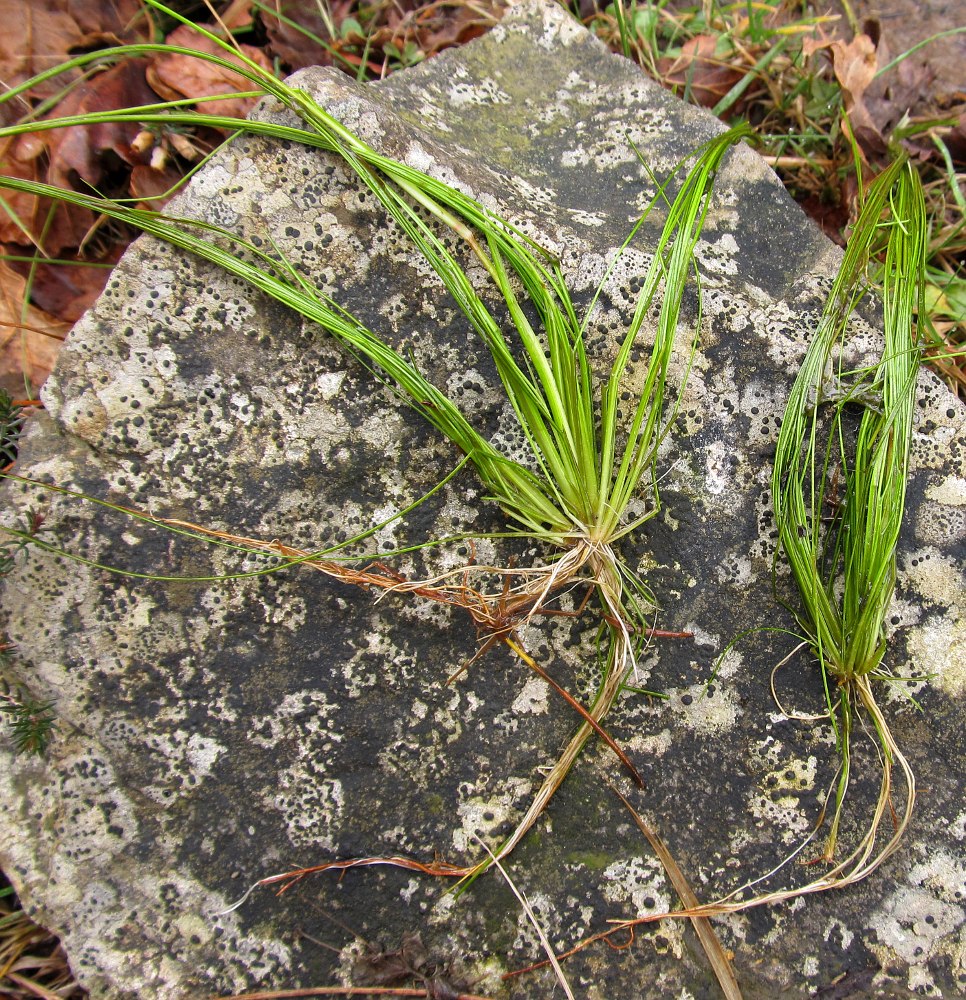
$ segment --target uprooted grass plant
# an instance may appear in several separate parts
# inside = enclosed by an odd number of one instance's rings
[[[897,547],[905,505],[918,375],[924,342],[916,334],[914,315],[921,315],[926,245],[925,205],[918,176],[904,157],[898,159],[872,183],[811,345],[790,394],[779,436],[771,486],[780,543],[801,599],[794,611],[803,634],[820,667],[841,762],[824,859],[831,862],[835,856],[841,818],[852,774],[851,744],[858,714],[864,714],[879,745],[882,769],[880,793],[865,834],[833,871],[855,882],[892,854],[909,822],[915,798],[915,779],[875,698],[875,684],[889,678],[885,624],[896,581]],[[846,371],[845,346],[849,318],[868,289],[864,274],[869,256],[884,235],[886,256],[878,276],[883,306],[884,347],[880,360],[872,366]],[[905,803],[885,844],[876,849],[877,833],[891,808],[892,776],[898,766],[905,783]],[[862,409],[857,431],[853,430],[849,409]]]
[[[281,254],[266,252],[225,231],[14,178],[0,178],[0,187],[66,201],[128,223],[214,263],[319,324],[462,451],[518,533],[543,544],[548,556],[542,565],[512,571],[512,584],[495,593],[472,590],[482,619],[491,619],[499,636],[513,643],[515,626],[539,612],[562,591],[583,580],[594,588],[609,632],[609,651],[602,681],[582,725],[549,773],[522,820],[495,856],[504,857],[529,829],[617,698],[635,665],[635,657],[648,634],[655,605],[646,584],[620,560],[616,543],[660,510],[656,456],[677,412],[666,380],[674,350],[694,350],[677,339],[681,306],[716,172],[729,148],[749,133],[743,125],[723,133],[700,149],[672,201],[665,181],[652,200],[666,203],[666,219],[625,335],[601,386],[584,346],[594,302],[581,319],[556,259],[506,221],[461,192],[374,151],[299,90],[281,82],[236,52],[252,85],[295,112],[307,128],[231,120],[229,127],[317,146],[339,156],[369,190],[434,271],[491,354],[508,401],[531,450],[529,465],[510,460],[468,422],[456,405],[407,359],[297,273]],[[631,353],[658,298],[660,307],[644,384],[628,424],[622,427],[618,404]],[[508,334],[440,235],[438,226],[456,233],[482,265],[513,323]],[[69,125],[128,119],[150,124],[154,117],[226,125],[225,120],[187,112],[177,103],[71,118]],[[395,585],[438,600],[462,588],[441,578]],[[630,501],[644,493],[646,513],[628,521]],[[121,49],[79,57],[72,64],[119,56]],[[192,53],[237,73],[238,66],[216,56]],[[231,47],[213,34],[196,29],[226,51]],[[0,131],[0,139],[18,133],[14,126]],[[173,18],[179,16],[151,0],[150,4]],[[506,568],[478,567],[500,577]],[[10,100],[23,88],[15,88],[1,99]]]
[[[916,776],[896,740],[875,695],[876,687],[897,681],[889,666],[886,619],[895,590],[899,536],[905,507],[918,377],[926,341],[914,319],[922,314],[927,223],[921,182],[911,164],[901,154],[871,185],[788,400],[780,428],[771,480],[771,496],[780,540],[776,554],[776,586],[787,576],[780,569],[786,563],[795,591],[781,598],[796,618],[801,642],[792,655],[807,650],[817,661],[823,681],[827,713],[808,721],[828,720],[833,729],[839,762],[836,778],[813,831],[790,858],[766,875],[693,912],[717,915],[853,884],[868,876],[896,851],[910,822],[916,798]],[[880,769],[878,794],[865,820],[860,815],[849,825],[860,830],[841,856],[837,850],[853,772],[852,741],[859,726],[873,743]],[[849,325],[859,304],[874,288],[882,300],[884,339],[881,356],[874,364],[850,366]],[[749,896],[747,891],[771,878],[821,834],[828,819],[828,833],[818,861],[829,866],[819,877],[801,886]],[[893,799],[896,772],[901,775],[902,802],[898,809]],[[884,264],[871,267],[881,243],[885,243]]]

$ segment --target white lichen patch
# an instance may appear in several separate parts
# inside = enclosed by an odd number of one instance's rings
[[[925,601],[931,603],[940,603],[948,607],[956,607],[961,603],[966,592],[966,577],[961,567],[935,547],[925,546],[915,550],[900,553],[900,564],[903,581],[914,587]]]
[[[704,239],[699,240],[695,246],[694,253],[703,270],[720,275],[734,275],[738,273],[739,267],[739,247],[733,235],[728,232],[724,232],[714,242]]]
[[[144,786],[144,793],[157,802],[168,803],[173,796],[193,790],[207,778],[220,758],[226,751],[226,747],[215,740],[197,733],[191,733],[178,729],[167,733],[157,732],[142,735],[141,739],[145,746],[165,759],[161,770],[162,780]],[[162,716],[169,716],[169,712],[165,711]]]
[[[469,105],[500,105],[512,103],[512,99],[499,86],[492,78],[470,81],[465,70],[455,74],[455,82],[451,83],[447,92],[449,100],[454,107]]]
[[[391,663],[396,649],[388,636],[371,631],[357,642],[357,648],[353,655],[341,665],[341,672],[345,685],[345,693],[348,698],[357,699],[366,691],[379,684],[381,680],[376,665],[384,660]]]
[[[966,908],[962,902],[966,887],[966,862],[943,851],[936,851],[929,860],[913,866],[906,877],[905,884],[898,888],[871,917],[870,924],[875,930],[879,946],[873,948],[883,957],[893,961],[896,955],[910,966],[910,985],[935,986],[925,966],[939,954],[948,955],[958,973],[965,971],[963,963],[964,955],[956,943],[956,932],[966,920]]]
[[[803,317],[791,304],[783,301],[775,301],[764,307],[753,310],[751,315],[752,329],[756,334],[770,361],[780,370],[795,370],[800,363],[805,352],[807,341],[807,334],[803,326]]]
[[[671,730],[666,728],[657,733],[637,733],[625,742],[626,748],[632,757],[644,760],[652,758],[660,758],[666,755],[673,747]]]
[[[779,427],[785,404],[784,390],[778,386],[758,379],[751,379],[741,388],[738,407],[739,411],[746,419],[745,443],[750,448],[755,447],[760,448],[763,442],[777,440]],[[770,475],[770,467],[762,470]]]
[[[904,635],[912,627],[918,625],[923,618],[923,610],[922,605],[912,600],[906,600],[894,595],[889,607],[885,625],[887,638],[891,640]]]
[[[715,568],[718,583],[727,584],[740,589],[745,589],[755,577],[752,558],[742,551],[730,550],[722,554]]]
[[[602,215],[598,213],[575,209],[569,209],[568,216],[576,223],[585,226],[597,228],[605,225],[608,220]]]
[[[258,982],[289,967],[291,956],[286,944],[255,933],[241,933],[237,914],[211,919],[232,902],[181,872],[154,873],[128,851],[144,835],[135,818],[135,805],[122,789],[117,773],[105,760],[90,753],[67,752],[46,764],[37,758],[12,760],[0,751],[0,797],[10,802],[14,783],[32,774],[30,804],[54,839],[43,847],[26,828],[12,828],[3,845],[5,862],[24,872],[42,859],[45,866],[43,906],[55,906],[62,915],[63,941],[76,965],[104,981],[122,982],[130,995],[147,996],[175,995],[157,981],[161,955],[172,965],[184,965],[187,941],[209,941],[216,934],[229,947],[222,966],[229,976],[243,970]],[[148,953],[130,944],[129,931],[132,922],[157,929],[159,947]],[[25,904],[36,905],[38,887],[25,880]],[[165,984],[178,981],[178,969],[163,970]],[[173,838],[156,845],[155,854],[164,854],[171,846]],[[88,934],[97,942],[96,963],[92,962]],[[59,796],[48,794],[57,785]]]
[[[563,915],[557,900],[545,892],[528,892],[525,885],[525,875],[513,873],[512,877],[516,886],[525,896],[535,919],[543,932],[557,950],[563,950],[566,946],[564,939],[560,935],[560,929],[563,922]],[[531,919],[521,906],[517,914],[517,934],[512,946],[513,950],[527,954],[539,954],[543,947],[538,933]]]
[[[630,856],[608,865],[604,871],[603,894],[606,900],[620,907],[621,916],[631,919],[669,911],[672,907],[673,899],[667,885],[666,876],[658,860],[653,857]],[[662,927],[661,934],[668,943],[669,950],[678,958],[682,957],[684,944],[681,926],[678,922],[667,921]]]
[[[907,641],[911,664],[918,674],[928,669],[931,683],[953,698],[960,698],[966,691],[966,621],[952,611],[927,616],[920,626],[910,631]]]
[[[452,831],[452,842],[457,855],[477,855],[481,850],[478,839],[484,840],[492,850],[496,847],[494,832],[504,824],[513,822],[518,818],[521,805],[527,801],[532,791],[532,783],[524,779],[512,777],[501,782],[501,790],[495,794],[471,796],[461,801],[458,807],[459,826]]]
[[[678,716],[686,727],[695,733],[706,735],[724,733],[733,728],[737,721],[739,710],[739,704],[736,692],[726,686],[718,688],[713,695],[707,695],[704,683],[682,688],[673,688],[667,691],[668,699],[664,704]]]
[[[344,737],[334,729],[331,720],[338,716],[338,707],[330,702],[322,690],[306,690],[288,694],[279,702],[271,714],[251,717],[247,739],[252,743],[267,749],[278,745],[286,739],[296,740],[305,754],[310,752],[307,744],[318,738],[339,743]]]
[[[536,677],[529,677],[522,689],[512,703],[511,710],[517,714],[545,714],[548,710],[548,693],[549,689],[545,682]]]
[[[323,372],[319,373],[315,380],[316,384],[320,391],[322,398],[328,401],[337,397],[341,391],[344,380],[346,375],[346,371],[336,371],[334,372]]]
[[[292,846],[334,851],[336,846],[335,837],[340,828],[346,804],[342,783],[338,778],[322,777],[315,766],[299,765],[280,772],[277,791],[270,802],[285,818],[285,831]]]
[[[824,940],[831,943],[835,943],[844,952],[850,948],[854,938],[854,934],[843,921],[834,917],[829,920],[824,933]]]
[[[916,536],[919,541],[935,547],[945,547],[966,540],[966,507],[942,503],[930,500],[917,508],[914,514]]]
[[[917,412],[918,421],[913,433],[910,461],[912,468],[941,471],[948,467],[951,455],[955,455],[960,448],[963,437],[963,417],[959,416],[959,425],[936,412],[944,404],[948,404],[948,393],[943,389],[938,390],[931,382],[927,384],[931,392],[923,394],[923,377],[920,381],[920,395],[917,401],[920,408]],[[930,375],[923,370],[923,376]]]
[[[278,771],[277,779],[263,794],[264,807],[278,811],[283,827],[292,846],[331,850],[335,847],[334,835],[342,818],[346,803],[341,781],[327,773],[336,747],[345,739],[336,724],[339,708],[328,701],[324,692],[312,690],[288,694],[271,714],[252,718],[248,738],[251,743],[277,752],[284,746],[292,763]]]
[[[938,504],[959,507],[966,507],[966,478],[952,474],[944,477],[937,483],[930,485],[925,492],[928,499]]]
[[[804,760],[789,759],[757,780],[757,789],[749,794],[748,803],[749,812],[776,834],[785,846],[800,843],[811,831],[814,825],[815,817],[809,803],[803,805],[803,801],[813,797],[818,761],[813,755]],[[776,741],[769,744],[760,746],[767,758],[772,758],[781,750],[781,744]]]
[[[208,776],[218,760],[226,751],[226,747],[214,740],[195,733],[189,737],[185,749],[185,757],[191,767],[193,776],[198,780],[202,780]]]
[[[705,450],[705,488],[713,498],[724,493],[732,483],[733,450],[723,442],[714,441]]]

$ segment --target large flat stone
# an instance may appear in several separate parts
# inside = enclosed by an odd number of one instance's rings
[[[195,579],[254,570],[262,563],[226,548],[207,548],[75,499],[14,485],[5,489],[5,519],[42,508],[48,539],[90,562],[81,563],[36,549],[6,582],[3,614],[20,653],[17,681],[57,700],[58,733],[45,760],[4,757],[0,773],[0,860],[36,917],[62,934],[76,972],[97,998],[172,998],[374,979],[358,941],[391,950],[417,932],[446,977],[493,997],[551,996],[546,971],[501,983],[498,975],[541,958],[536,937],[502,879],[491,873],[458,899],[433,879],[383,867],[312,877],[279,898],[263,888],[232,914],[217,916],[256,879],[299,865],[380,853],[471,862],[510,829],[576,724],[572,713],[505,651],[494,650],[448,687],[445,680],[477,647],[467,617],[396,595],[381,600],[306,570],[220,581],[165,582],[112,575],[92,564]],[[778,418],[839,253],[808,223],[753,151],[738,149],[723,169],[698,257],[704,284],[703,334],[678,420],[660,458],[664,513],[625,542],[622,555],[645,575],[660,603],[659,626],[695,631],[694,641],[655,641],[641,661],[642,681],[667,700],[626,693],[608,721],[648,782],[633,801],[661,832],[702,899],[712,899],[773,867],[809,832],[836,767],[829,725],[791,720],[771,701],[769,672],[794,643],[776,632],[747,637],[727,658],[709,698],[700,695],[716,656],[742,628],[793,623],[774,600],[768,483]],[[23,447],[19,472],[159,514],[310,548],[347,536],[415,499],[457,463],[453,448],[314,328],[213,269],[145,239],[127,253],[101,300],[72,332]],[[634,145],[659,177],[721,125],[665,93],[604,49],[556,6],[521,5],[486,38],[369,88],[322,70],[302,73],[298,82],[371,143],[495,205],[559,253],[572,288],[585,304],[654,188]],[[716,922],[748,997],[805,997],[835,982],[835,996],[959,995],[963,988],[963,696],[964,411],[931,375],[923,374],[910,498],[890,640],[889,667],[930,680],[885,694],[887,713],[923,784],[912,830],[892,860],[860,886]],[[195,179],[177,209],[277,243],[302,272],[399,344],[506,448],[519,448],[489,360],[432,277],[341,167],[315,150],[239,138]],[[508,866],[559,949],[606,928],[605,920],[659,911],[676,902],[664,872],[606,782],[621,779],[608,752],[592,746]],[[591,947],[566,964],[578,997],[716,996],[714,982],[688,925],[668,922],[640,929],[633,948]],[[375,550],[504,524],[467,470],[425,506],[376,535]],[[534,621],[522,631],[526,645],[566,687],[590,698],[598,676],[595,615]],[[655,232],[651,225],[610,276],[587,343],[605,371]],[[803,657],[778,675],[788,711],[819,711],[822,681]],[[860,737],[846,838],[854,834],[875,793],[876,756]],[[469,559],[466,543],[452,542],[393,563],[410,576],[459,566]],[[479,562],[536,561],[546,554],[508,540],[477,543]],[[857,346],[875,346],[874,319],[857,321]]]

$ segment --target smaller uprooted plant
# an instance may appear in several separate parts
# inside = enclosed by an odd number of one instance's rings
[[[647,637],[654,604],[645,583],[621,561],[614,545],[660,510],[656,463],[658,449],[676,416],[677,402],[669,402],[666,384],[674,350],[693,351],[697,327],[689,343],[677,344],[682,298],[693,267],[693,251],[706,216],[713,179],[728,148],[750,133],[744,126],[722,133],[700,149],[673,200],[661,185],[653,199],[667,202],[666,218],[629,323],[608,371],[600,377],[586,354],[585,339],[595,303],[580,320],[558,261],[514,226],[467,195],[372,149],[317,105],[309,95],[278,80],[239,54],[242,68],[209,54],[193,54],[240,74],[300,116],[305,129],[188,113],[176,103],[42,123],[46,127],[126,120],[212,124],[316,146],[338,155],[377,199],[434,271],[490,352],[506,396],[531,450],[528,463],[513,461],[470,425],[457,406],[401,353],[302,277],[286,259],[216,227],[121,206],[106,200],[12,178],[0,178],[0,188],[64,200],[129,223],[216,264],[319,324],[463,452],[519,534],[544,544],[549,554],[543,565],[511,571],[515,583],[494,594],[472,590],[481,620],[514,646],[513,627],[542,610],[566,588],[582,580],[595,589],[611,639],[601,685],[581,727],[550,772],[518,826],[496,855],[501,858],[513,848],[539,815],[618,696]],[[660,308],[646,372],[628,424],[622,423],[619,405],[633,351],[658,298]],[[482,264],[511,321],[509,333],[438,232],[439,225],[458,235]],[[462,588],[441,578],[419,582],[397,581],[391,587],[456,604],[444,596]],[[629,521],[628,506],[642,491],[648,495],[646,513]],[[197,27],[209,40],[231,52],[227,42]],[[0,138],[27,130],[27,125],[0,129]],[[154,0],[149,5],[184,20]],[[100,52],[73,61],[93,61]]]
[[[785,602],[797,619],[802,643],[818,660],[840,763],[833,789],[812,834],[777,868],[719,900],[679,914],[713,916],[853,884],[868,876],[897,850],[911,819],[915,801],[915,777],[875,697],[876,682],[895,680],[888,667],[885,622],[896,584],[898,538],[904,513],[918,378],[924,343],[914,323],[924,284],[926,218],[923,191],[918,175],[903,154],[872,182],[784,411],[771,478],[772,501],[779,537],[775,571],[784,554],[800,599]],[[861,719],[867,719],[882,767],[878,794],[867,823],[845,857],[835,857],[852,770],[852,735]],[[849,368],[849,324],[858,305],[874,286],[882,297],[884,339],[881,357],[875,364]],[[819,834],[831,812],[830,828],[820,861],[832,867],[805,885],[748,896],[748,891],[778,873]],[[904,802],[899,810],[892,803],[896,768],[903,778]],[[869,276],[869,260],[885,241],[885,262]],[[894,824],[887,837],[881,827],[888,816]]]
[[[872,183],[820,321],[788,400],[779,436],[772,478],[772,497],[781,546],[802,600],[794,613],[810,649],[818,659],[841,762],[824,860],[834,865],[824,879],[846,884],[865,877],[895,850],[909,822],[915,799],[915,776],[895,740],[874,694],[875,681],[887,678],[885,621],[896,583],[897,548],[904,511],[922,344],[916,333],[913,314],[926,315],[921,307],[927,230],[923,194],[917,173],[904,157],[896,160]],[[844,860],[834,861],[844,804],[851,777],[851,741],[858,713],[864,713],[879,744],[882,769],[879,796],[866,831]],[[844,348],[849,318],[868,287],[863,275],[871,252],[884,235],[887,247],[879,278],[883,308],[884,345],[881,359],[872,366],[845,372]],[[899,767],[905,783],[905,803],[886,842],[876,848],[881,823],[890,810],[894,768]],[[857,431],[849,409],[861,408]]]

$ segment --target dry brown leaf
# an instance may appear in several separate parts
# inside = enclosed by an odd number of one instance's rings
[[[173,100],[217,95],[252,89],[247,80],[199,58],[173,53],[159,55],[152,59],[147,72],[147,79],[152,88],[165,99]],[[198,35],[191,27],[181,26],[167,37],[166,43],[221,56],[242,65],[240,61],[226,54],[213,42]],[[204,112],[214,115],[244,117],[254,105],[254,99],[227,98],[223,100],[204,103]],[[241,49],[245,55],[270,72],[273,67],[263,50],[242,44]]]
[[[0,35],[0,79],[13,86],[67,59],[68,50],[80,41],[82,34],[76,22],[66,10],[47,9],[53,5],[37,4],[24,4],[22,0],[0,0],[0,17],[7,28]],[[63,79],[49,81],[36,90],[44,97],[57,93],[63,85]]]
[[[834,39],[826,34],[823,27],[819,26],[815,30],[813,34],[802,39],[802,54],[807,59],[812,56],[816,52],[828,49],[832,44]]]
[[[742,77],[741,71],[727,64],[716,55],[717,37],[709,35],[698,35],[684,43],[680,56],[672,60],[666,56],[657,62],[665,84],[681,87],[688,87],[693,100],[705,107],[714,107]]]
[[[852,105],[861,101],[864,94],[875,78],[881,53],[873,39],[867,34],[859,34],[849,43],[828,36],[819,28],[814,36],[803,39],[802,52],[806,59],[819,51],[829,50],[832,58],[834,73],[846,96],[846,106],[849,110]]]
[[[169,166],[159,169],[149,166],[137,165],[132,170],[129,182],[130,195],[138,200],[138,207],[159,210],[169,198],[163,196],[173,189],[177,182],[183,178],[183,173],[179,170]]]
[[[867,34],[859,34],[850,43],[836,41],[830,44],[833,60],[833,69],[845,95],[846,101],[846,109],[849,110],[861,101],[866,90],[874,79],[878,68],[878,60],[876,46]]]
[[[863,102],[874,125],[882,137],[888,136],[907,112],[911,112],[929,94],[934,75],[928,64],[906,59],[898,67],[876,80],[867,90]],[[921,157],[925,153],[927,158],[938,156],[937,149],[930,143],[915,153]],[[888,54],[880,43],[878,53],[879,63],[888,62]],[[906,145],[912,151],[914,146]]]
[[[71,324],[55,319],[36,307],[28,305],[24,314],[23,303],[26,282],[24,278],[0,261],[0,383],[16,396],[23,395],[25,377],[34,391],[41,386],[53,367],[65,336]]]
[[[329,30],[317,6],[296,0],[284,0],[272,4],[272,8],[299,27],[293,27],[274,15],[272,10],[259,11],[259,19],[264,26],[269,42],[269,50],[292,71],[314,65],[329,65],[332,61],[331,54],[321,45],[306,35],[307,31],[328,43],[337,44],[330,37]],[[351,11],[351,0],[338,0],[329,6],[333,24],[340,24]]]
[[[29,248],[32,242],[50,256],[59,256],[67,248],[76,248],[81,244],[94,222],[94,216],[87,210],[18,192],[5,192],[3,197],[7,209],[0,209],[0,242]],[[37,142],[34,136],[25,136],[8,148],[0,165],[5,175],[32,180],[43,180],[43,163],[36,155]]]
[[[47,133],[49,155],[48,182],[63,187],[73,187],[74,175],[93,187],[98,186],[110,168],[114,157],[132,166],[145,161],[145,155],[136,153],[130,146],[141,127],[135,123],[102,123],[91,126],[76,126]],[[61,117],[156,103],[158,95],[146,84],[145,73],[148,62],[144,59],[130,59],[100,73],[77,87],[59,104],[51,117]]]
[[[28,243],[30,238],[25,232],[35,233],[34,221],[37,209],[37,200],[34,196],[12,191],[2,193],[6,208],[0,210],[0,242]],[[4,174],[20,179],[36,181],[43,179],[43,164],[38,159],[35,143],[30,135],[5,145],[0,165]]]
[[[888,152],[888,143],[884,133],[889,114],[883,114],[882,102],[878,95],[882,82],[876,83],[876,76],[880,57],[887,59],[884,48],[878,47],[876,42],[868,33],[860,33],[849,42],[830,40],[823,35],[816,39],[807,39],[803,44],[803,51],[807,56],[822,49],[828,49],[831,55],[834,74],[842,90],[847,119],[845,124],[866,156],[874,159]],[[879,36],[877,23],[871,23],[868,30]]]
[[[958,124],[945,137],[945,142],[955,163],[966,165],[966,110],[960,110]]]
[[[0,22],[5,26],[0,36],[0,78],[7,86],[13,86],[68,59],[73,52],[102,47],[104,43],[118,40],[133,41],[146,35],[149,27],[138,0],[15,0],[0,0]],[[58,93],[64,85],[66,78],[60,77],[43,84],[36,92],[37,96],[48,97]]]
[[[247,27],[253,23],[253,0],[232,0],[227,8],[219,13],[219,22],[230,31],[243,27]]]
[[[829,38],[820,32],[814,37],[803,40],[803,52],[807,57],[821,50],[830,50],[835,75],[843,90],[848,121],[847,126],[867,158],[872,161],[889,153],[889,138],[895,125],[929,93],[934,73],[924,60],[905,59],[889,73],[877,77],[879,66],[890,63],[888,41],[877,20],[869,19],[864,24],[864,30],[849,43]],[[913,155],[923,158],[936,157],[936,149],[931,145],[906,140],[905,145]]]
[[[885,156],[889,149],[888,141],[881,128],[872,115],[868,107],[864,101],[860,101],[852,107],[848,114],[847,122],[845,126],[852,134],[865,155],[869,159],[874,159]]]
[[[484,34],[499,20],[498,5],[493,3],[472,6],[460,6],[456,8],[439,8],[430,12],[417,14],[417,27],[416,32],[420,49],[428,55],[432,55],[447,48],[462,45],[475,38]]]
[[[150,27],[141,0],[31,0],[30,7],[40,9],[66,10],[78,25],[83,37],[105,35],[114,35],[120,37],[147,37]]]
[[[111,272],[108,267],[79,264],[54,265],[41,263],[34,267],[34,278],[31,293],[32,302],[39,308],[56,319],[73,323],[92,305],[101,292]],[[93,265],[116,264],[124,250],[124,246],[113,244]]]

